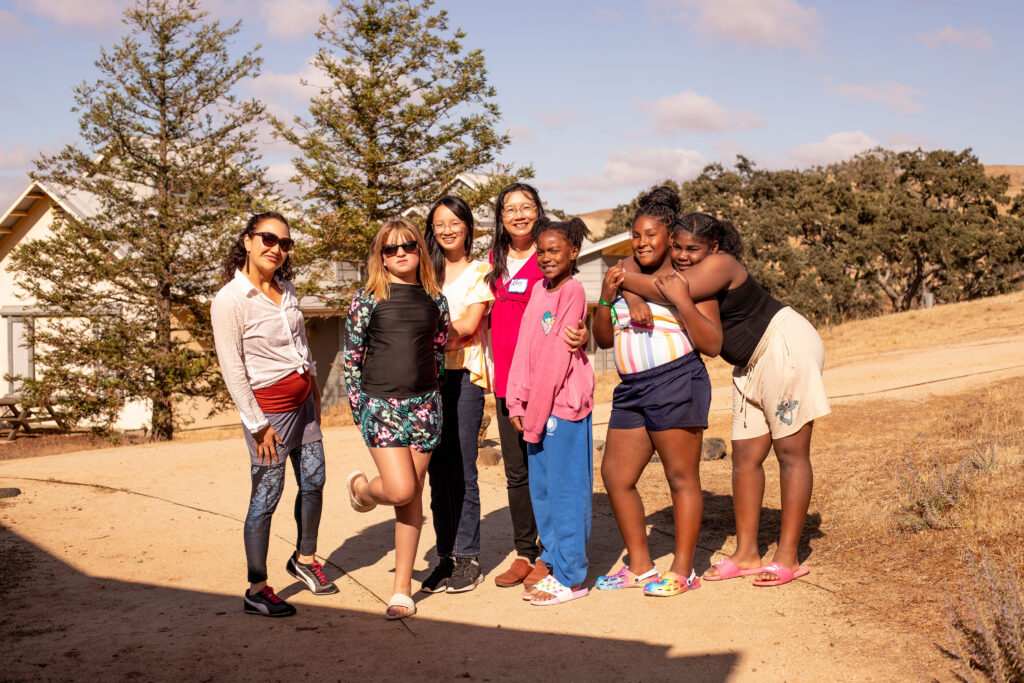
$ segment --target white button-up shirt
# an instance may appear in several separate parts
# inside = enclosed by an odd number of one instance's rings
[[[307,371],[315,377],[316,370],[309,347],[294,285],[288,281],[276,279],[283,293],[280,307],[253,285],[243,273],[237,270],[234,279],[219,290],[211,306],[211,316],[217,355],[226,386],[240,413],[243,424],[254,434],[269,423],[256,401],[253,391],[272,385],[292,373]]]

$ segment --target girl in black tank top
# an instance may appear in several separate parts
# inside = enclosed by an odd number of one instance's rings
[[[781,585],[810,571],[799,564],[798,546],[807,514],[813,479],[810,457],[810,441],[814,417],[828,413],[819,369],[803,357],[796,359],[788,370],[771,363],[762,368],[764,384],[780,383],[796,379],[813,385],[825,407],[802,422],[791,417],[786,432],[773,437],[771,426],[762,435],[736,434],[736,411],[761,411],[768,426],[778,417],[777,405],[754,405],[748,396],[736,389],[737,383],[747,389],[744,381],[758,360],[754,355],[774,333],[772,323],[778,316],[796,316],[814,334],[808,323],[768,294],[741,264],[742,240],[735,226],[706,214],[692,213],[678,219],[671,252],[676,272],[652,279],[637,273],[624,273],[622,287],[648,299],[666,300],[666,292],[696,300],[712,296],[718,298],[723,335],[721,356],[736,367],[734,384],[733,489],[737,536],[736,551],[707,570],[702,578],[713,581],[755,574],[755,585]],[[772,563],[763,564],[756,544],[764,489],[763,462],[773,449],[780,462],[783,509],[779,542]],[[778,411],[796,406],[779,404]],[[814,376],[802,376],[802,372],[818,373]]]
[[[449,324],[448,306],[429,259],[425,242],[419,230],[405,219],[386,220],[373,240],[367,260],[367,285],[355,295],[346,322],[344,364],[346,386],[352,412],[380,474],[370,479],[359,470],[348,476],[350,503],[357,512],[367,512],[379,504],[394,506],[396,515],[394,588],[385,613],[387,619],[410,617],[417,611],[411,596],[411,577],[422,525],[422,489],[430,456],[439,441],[441,421],[439,385]]]

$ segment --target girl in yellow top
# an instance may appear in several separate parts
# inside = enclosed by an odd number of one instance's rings
[[[434,452],[428,467],[432,517],[437,540],[438,564],[420,586],[424,592],[464,592],[474,589],[484,578],[480,563],[480,502],[477,467],[478,437],[484,406],[484,393],[491,390],[492,364],[487,336],[486,315],[494,298],[485,278],[490,269],[486,262],[471,259],[474,223],[470,207],[459,197],[445,196],[432,206],[426,218],[425,235],[431,260],[449,306],[451,321],[446,348],[444,377],[441,386],[443,422],[440,445]]]

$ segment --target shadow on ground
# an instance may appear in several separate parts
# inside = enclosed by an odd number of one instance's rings
[[[730,652],[673,658],[665,646],[620,640],[458,624],[417,617],[404,623],[385,621],[380,614],[326,607],[302,607],[296,617],[278,620],[243,615],[240,596],[204,593],[85,575],[0,525],[0,598],[4,603],[0,629],[4,650],[4,679],[115,679],[178,680],[319,678],[389,680],[460,678],[492,680],[551,677],[555,666],[561,680],[608,680],[617,679],[725,681],[737,664],[738,654]],[[40,590],[48,591],[49,600],[38,600]]]

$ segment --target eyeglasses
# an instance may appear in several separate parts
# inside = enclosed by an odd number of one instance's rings
[[[385,257],[394,257],[400,248],[407,254],[416,254],[418,249],[418,244],[414,239],[400,244],[387,244],[382,247],[381,252]]]
[[[447,224],[443,224],[437,223],[432,225],[433,230],[435,233],[439,233],[448,230],[453,232],[465,227],[465,223],[457,220]]]
[[[281,238],[270,232],[253,232],[251,236],[259,236],[261,239],[265,247],[270,248],[280,244],[280,250],[286,253],[291,251],[294,246],[294,240],[290,238]]]
[[[535,213],[537,207],[533,204],[525,204],[519,206],[503,208],[502,215],[508,217],[514,217],[520,215],[527,216]]]

